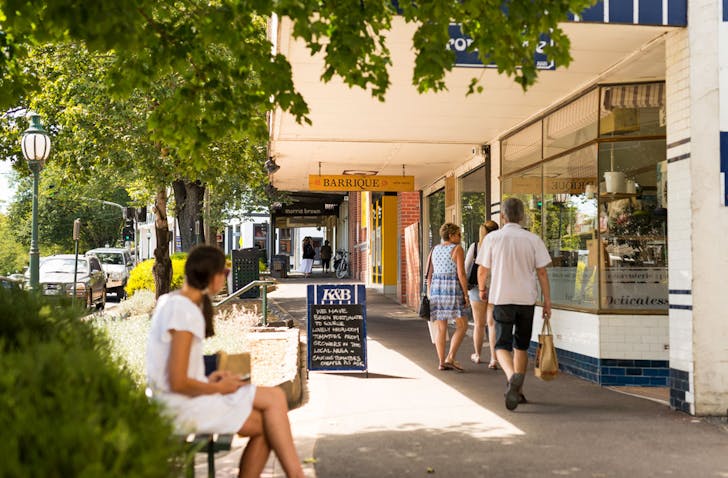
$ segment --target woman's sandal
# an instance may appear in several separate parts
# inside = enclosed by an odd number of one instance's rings
[[[494,360],[489,363],[488,368],[494,370],[498,370],[498,368],[497,361],[494,361]]]
[[[452,370],[452,367],[447,363],[446,363],[439,364],[438,369],[438,370],[443,371]]]
[[[445,366],[449,367],[459,373],[463,373],[465,371],[463,367],[456,361],[452,361],[454,362],[444,362]]]

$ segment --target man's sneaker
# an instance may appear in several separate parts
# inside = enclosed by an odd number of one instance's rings
[[[505,405],[508,410],[515,410],[519,404],[520,398],[520,391],[524,381],[524,374],[514,373],[508,383],[507,390],[505,396]]]

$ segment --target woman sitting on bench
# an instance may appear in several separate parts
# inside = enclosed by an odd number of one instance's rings
[[[210,296],[218,293],[225,283],[228,271],[225,266],[225,256],[220,249],[210,246],[198,246],[189,253],[185,267],[185,281],[181,291],[160,296],[153,315],[147,353],[147,370],[149,387],[154,397],[164,403],[173,414],[177,428],[183,432],[234,434],[251,437],[240,459],[239,477],[260,477],[272,448],[288,477],[303,477],[303,472],[294,444],[287,414],[288,410],[285,395],[278,387],[257,387],[229,372],[217,371],[205,377],[202,347],[203,339],[213,335],[213,310]]]

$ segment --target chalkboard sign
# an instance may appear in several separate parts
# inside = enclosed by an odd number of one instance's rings
[[[310,304],[308,327],[308,370],[366,370],[366,331],[364,309],[363,304]]]

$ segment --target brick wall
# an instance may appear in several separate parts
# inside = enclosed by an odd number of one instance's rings
[[[412,292],[417,286],[413,289],[412,284],[408,284],[407,273],[407,265],[406,261],[408,256],[404,239],[405,235],[405,228],[420,221],[421,212],[420,209],[420,191],[415,192],[404,192],[398,193],[398,220],[399,248],[399,282],[397,290],[397,297],[400,302],[414,308],[418,306],[418,294]]]
[[[368,231],[367,227],[362,227],[362,194],[367,194],[369,193],[351,192],[349,195],[349,245],[351,274],[351,278],[367,283],[367,272],[369,267],[368,260],[368,246],[369,242]]]

